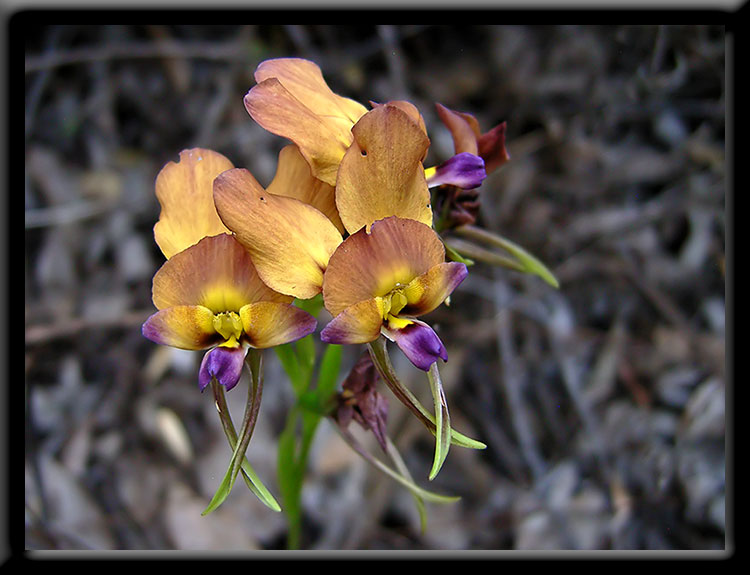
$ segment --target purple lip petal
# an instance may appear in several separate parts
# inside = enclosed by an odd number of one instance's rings
[[[200,366],[199,375],[199,385],[202,392],[211,381],[214,376],[220,384],[225,386],[227,391],[231,390],[239,381],[241,377],[243,364],[247,350],[241,346],[233,348],[227,347],[216,347],[210,350],[205,354]]]
[[[430,326],[423,322],[416,320],[410,320],[414,323],[400,329],[383,328],[386,336],[397,344],[411,362],[418,368],[424,371],[429,371],[430,367],[438,358],[447,361],[447,350],[437,335]]]
[[[480,186],[486,177],[485,163],[482,157],[466,152],[455,155],[437,167],[435,173],[427,179],[428,186],[433,187],[446,184],[453,185],[463,189],[472,189]]]

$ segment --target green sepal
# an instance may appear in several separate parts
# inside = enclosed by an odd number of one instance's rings
[[[428,374],[428,378],[431,392],[433,397],[435,416],[435,435],[436,439],[433,465],[429,474],[429,480],[433,480],[436,476],[441,468],[447,456],[450,447],[451,439],[451,430],[449,412],[436,361],[430,367]]]
[[[272,510],[279,512],[281,511],[281,507],[265,485],[261,481],[257,474],[243,454],[240,467],[248,487],[258,498],[263,503]],[[220,485],[209,504],[201,514],[203,516],[209,514],[221,505],[230,493],[237,476],[236,463],[241,445],[239,441],[237,441],[226,473]]]
[[[382,336],[368,345],[373,362],[384,381],[396,396],[406,407],[410,409],[432,434],[436,435],[437,430],[435,418],[400,381],[397,376],[388,356],[385,340]],[[486,444],[470,438],[450,428],[451,443],[457,446],[473,449],[486,449]]]

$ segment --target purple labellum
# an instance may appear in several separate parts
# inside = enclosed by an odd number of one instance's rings
[[[199,375],[199,385],[202,392],[211,381],[212,377],[215,377],[219,383],[225,387],[227,391],[231,390],[240,380],[245,357],[247,351],[243,346],[233,347],[216,347],[210,350],[205,354],[200,366]]]
[[[444,361],[448,359],[446,349],[442,342],[430,326],[423,322],[412,319],[410,324],[400,329],[391,329],[383,326],[383,331],[386,336],[397,344],[411,362],[418,368],[424,371],[429,371],[431,365],[439,358]]]
[[[481,157],[465,152],[454,156],[438,166],[435,170],[434,174],[427,178],[428,187],[433,187],[448,184],[464,189],[471,189],[479,187],[486,177],[485,162]]]

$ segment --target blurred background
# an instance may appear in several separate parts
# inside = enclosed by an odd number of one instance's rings
[[[483,452],[453,447],[438,478],[428,483],[434,439],[383,385],[390,407],[388,429],[418,485],[463,498],[455,505],[428,504],[428,528],[422,534],[411,494],[352,453],[326,421],[317,432],[303,493],[305,549],[331,550],[725,549],[725,35],[723,26],[101,26],[30,26],[25,32],[25,375],[26,389],[25,526],[26,549],[284,549],[286,536],[285,516],[266,509],[239,480],[226,504],[205,518],[200,515],[220,482],[231,455],[210,395],[198,392],[197,371],[201,354],[157,346],[141,336],[140,325],[154,310],[150,299],[151,277],[164,261],[151,232],[160,212],[153,187],[157,171],[186,147],[215,148],[268,185],[283,141],[254,124],[241,103],[258,62],[271,57],[298,56],[318,62],[333,91],[361,102],[408,99],[422,111],[432,143],[428,165],[452,156],[452,138],[437,118],[434,102],[475,115],[484,131],[505,120],[511,161],[484,182],[479,224],[521,245],[546,263],[561,283],[558,291],[536,278],[477,263],[450,302],[429,316],[449,350],[450,361],[441,368],[454,428],[489,445]],[[273,352],[267,352],[263,403],[247,457],[276,495],[276,446],[293,394]],[[432,405],[426,379],[392,353],[402,379],[426,405]],[[242,390],[227,397],[239,416],[245,399]],[[343,359],[349,368],[362,350],[351,348]]]

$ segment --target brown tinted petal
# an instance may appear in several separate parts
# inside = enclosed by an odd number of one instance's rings
[[[326,216],[313,207],[293,198],[274,195],[264,190],[248,170],[235,169],[223,173],[214,181],[214,199],[219,214],[226,226],[234,232],[237,239],[249,252],[259,275],[265,283],[276,291],[303,299],[309,299],[321,291],[324,271],[331,255],[342,240],[341,234]]]
[[[457,154],[467,152],[478,156],[478,149],[477,140],[480,135],[478,123],[472,116],[454,111],[436,102],[436,108],[438,115],[443,123],[449,130],[453,138],[455,153]]]
[[[323,280],[323,294],[326,308],[335,316],[350,306],[360,301],[387,294],[399,285],[404,286],[445,259],[444,245],[432,228],[414,220],[390,217],[373,223],[369,234],[363,229],[349,237],[340,245],[331,257]]]
[[[314,113],[325,116],[339,116],[354,124],[367,110],[364,106],[353,100],[335,94],[327,84],[318,65],[313,62],[298,58],[279,58],[264,61],[257,68],[255,72],[255,80],[259,83],[270,78],[275,78],[296,98],[305,104]]]
[[[309,166],[296,145],[289,145],[280,150],[276,174],[273,180],[266,189],[272,194],[294,198],[314,207],[327,216],[342,235],[346,231],[340,218],[335,203],[335,188],[327,183],[314,177]]]
[[[418,125],[403,111],[396,106],[382,105],[365,114],[352,129],[354,141],[344,155],[339,168],[336,186],[336,204],[342,220],[349,233],[353,233],[377,220],[391,216],[414,219],[431,226],[432,220],[430,195],[421,161],[424,157],[430,142]]]
[[[261,280],[246,249],[232,235],[223,234],[203,239],[195,245],[173,256],[156,273],[153,280],[153,301],[158,310],[180,305],[198,305],[206,307],[216,313],[231,311],[237,312],[246,304],[259,301],[270,301],[282,303],[290,303],[292,298],[272,290]]]

